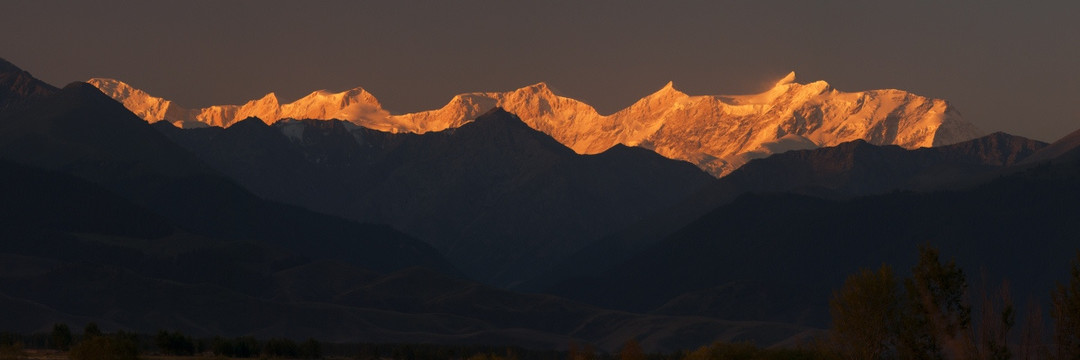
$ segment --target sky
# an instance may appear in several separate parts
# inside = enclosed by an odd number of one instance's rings
[[[842,91],[895,88],[950,101],[971,122],[987,132],[1001,131],[1050,142],[1080,128],[1080,2],[1076,1],[605,1],[98,1],[4,1],[0,17],[0,56],[47,82],[58,86],[95,77],[115,78],[186,107],[241,103],[274,92],[286,103],[316,90],[342,91],[359,86],[371,91],[392,114],[439,108],[458,92],[505,91],[544,81],[559,94],[585,101],[602,113],[612,113],[674,81],[677,89],[692,95],[761,93],[790,71],[796,71],[800,83],[823,80]]]

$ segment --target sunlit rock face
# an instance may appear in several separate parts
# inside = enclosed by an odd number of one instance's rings
[[[551,136],[580,154],[597,154],[617,144],[648,148],[666,157],[691,162],[715,176],[723,176],[752,159],[790,150],[832,146],[858,139],[879,145],[890,144],[910,148],[928,147],[955,143],[977,137],[982,133],[961,117],[960,113],[945,100],[933,99],[894,89],[847,92],[838,91],[823,81],[799,84],[793,72],[764,93],[748,95],[686,95],[669,83],[656,92],[613,114],[603,115],[584,102],[557,95],[545,84],[541,83],[506,92],[481,92],[456,95],[440,109],[393,116],[384,110],[373,95],[361,88],[335,93],[317,91],[294,102],[281,105],[273,93],[239,106],[227,105],[188,110],[112,79],[91,79],[91,83],[149,122],[167,120],[181,127],[208,126],[226,127],[249,116],[256,116],[268,123],[288,118],[305,119],[339,119],[379,131],[421,133],[459,127],[497,105],[515,114],[530,126]]]

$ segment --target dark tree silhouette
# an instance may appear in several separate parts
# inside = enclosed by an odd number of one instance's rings
[[[64,351],[69,350],[72,344],[73,338],[70,328],[66,323],[56,323],[53,327],[51,334],[52,348]]]
[[[1052,316],[1054,320],[1054,337],[1057,347],[1058,359],[1080,359],[1080,252],[1077,252],[1077,259],[1072,262],[1071,274],[1068,284],[1059,284],[1052,294],[1053,309]]]
[[[918,262],[912,271],[912,277],[904,282],[907,293],[901,325],[900,340],[901,348],[900,357],[910,359],[935,359],[956,358],[975,353],[970,331],[971,315],[971,307],[967,304],[965,296],[967,287],[965,275],[952,259],[946,264],[940,263],[938,250],[929,246],[922,246],[919,250],[920,254]]]
[[[847,358],[856,359],[878,359],[894,357],[900,318],[898,283],[891,268],[886,264],[876,271],[865,269],[847,278],[841,290],[835,293],[830,302],[833,336],[839,351]]]

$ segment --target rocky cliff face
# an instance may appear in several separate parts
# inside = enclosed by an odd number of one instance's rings
[[[335,93],[317,91],[292,103],[281,105],[273,93],[243,105],[215,106],[197,110],[180,109],[168,100],[156,98],[116,80],[94,79],[90,82],[149,122],[167,120],[183,127],[211,125],[226,127],[251,115],[270,123],[286,118],[309,119],[339,119],[379,131],[422,133],[459,127],[497,105],[517,115],[532,128],[544,132],[580,154],[597,154],[619,144],[648,148],[666,157],[688,161],[716,176],[723,176],[752,159],[790,150],[831,146],[859,139],[878,145],[898,145],[908,149],[951,144],[980,136],[980,131],[961,117],[960,113],[947,102],[893,89],[843,93],[822,80],[806,84],[795,83],[795,74],[791,73],[769,90],[761,94],[726,96],[691,96],[677,90],[671,83],[627,108],[610,115],[601,115],[587,103],[554,94],[546,84],[539,83],[509,92],[482,92],[457,95],[441,109],[393,116],[384,110],[374,96],[361,88]]]

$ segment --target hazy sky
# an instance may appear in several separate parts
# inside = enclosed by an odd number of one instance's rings
[[[442,107],[457,92],[504,91],[543,81],[562,94],[591,103],[602,113],[611,113],[673,81],[678,89],[691,94],[728,94],[760,92],[793,69],[801,82],[825,80],[841,91],[896,88],[950,100],[968,120],[987,131],[1003,131],[1051,142],[1080,126],[1080,1],[626,1],[395,1],[146,1],[116,2],[4,1],[0,9],[0,56],[56,86],[95,77],[113,77],[188,107],[240,103],[273,91],[286,103],[317,89],[340,91],[360,85],[374,94],[390,112],[399,113]]]

